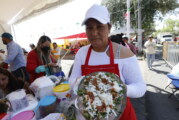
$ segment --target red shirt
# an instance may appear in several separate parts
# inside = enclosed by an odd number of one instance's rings
[[[28,73],[29,71],[30,77],[30,83],[31,83],[37,78],[45,75],[45,73],[43,72],[39,73],[35,73],[36,66],[37,67],[41,65],[43,65],[42,61],[40,60],[38,55],[36,51],[35,50],[31,50],[33,51],[30,51],[27,57],[27,65],[26,68]]]

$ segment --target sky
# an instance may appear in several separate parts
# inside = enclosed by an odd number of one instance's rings
[[[162,22],[160,21],[156,21],[155,24],[156,25],[155,29],[158,30],[163,28],[165,26],[163,24],[164,20],[169,19],[169,18],[175,20],[179,18],[179,8],[177,8],[174,10],[178,13],[176,14],[172,14],[170,13],[164,16],[164,18]],[[179,0],[176,1],[179,3]]]
[[[88,8],[92,6],[94,4],[100,4],[101,0],[75,0],[73,1],[68,3],[62,6],[60,6],[54,9],[42,14],[40,14],[37,16],[25,21],[20,23],[21,24],[16,24],[13,26],[15,31],[16,38],[16,42],[20,44],[23,48],[25,48],[29,51],[30,49],[29,44],[33,43],[36,45],[39,38],[44,34],[48,36],[52,39],[52,42],[57,42],[57,44],[63,44],[63,40],[57,40],[52,38],[56,38],[71,35],[83,32],[85,30],[83,26],[81,26],[81,22],[82,22],[85,16],[85,14]]]
[[[164,26],[163,22],[164,22],[164,20],[168,19],[172,19],[175,20],[179,18],[179,14],[174,14],[168,13],[170,14],[166,14],[166,17],[165,15],[163,21],[158,21],[155,22],[156,27],[154,28],[157,30],[162,29]],[[179,13],[179,8],[178,8],[176,9],[174,10]]]

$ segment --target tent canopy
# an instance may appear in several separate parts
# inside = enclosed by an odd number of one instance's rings
[[[44,11],[48,9],[52,8],[59,5],[62,5],[73,0],[0,0],[0,15],[1,15],[0,19],[0,23],[2,22],[6,23],[11,22],[13,23],[19,20],[36,14],[42,11]]]
[[[86,33],[83,32],[83,33],[76,34],[63,37],[55,38],[56,39],[69,39],[82,38],[87,38]]]

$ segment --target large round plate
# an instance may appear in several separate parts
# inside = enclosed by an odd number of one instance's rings
[[[77,105],[81,113],[85,118],[87,120],[119,120],[120,117],[123,112],[126,105],[126,87],[118,76],[115,74],[107,72],[94,72],[84,77],[81,81],[78,88],[78,92]]]

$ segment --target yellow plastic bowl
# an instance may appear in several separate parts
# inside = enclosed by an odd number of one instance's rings
[[[68,84],[61,84],[53,88],[53,92],[55,96],[56,96],[60,99],[66,98],[66,95],[70,93],[70,85]]]

